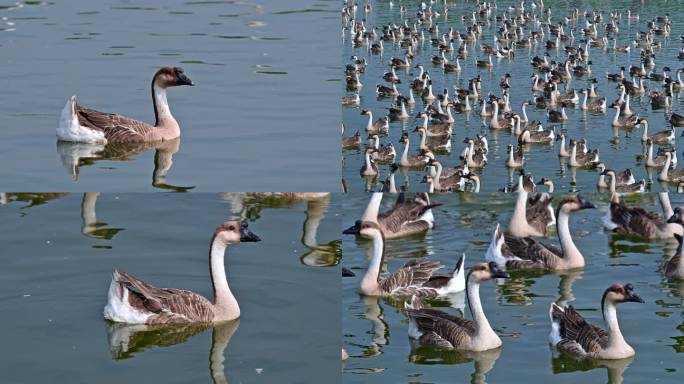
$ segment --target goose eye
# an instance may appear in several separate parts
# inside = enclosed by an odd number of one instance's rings
[[[234,231],[235,229],[235,227],[233,226],[229,226],[229,228],[227,228],[231,231]]]

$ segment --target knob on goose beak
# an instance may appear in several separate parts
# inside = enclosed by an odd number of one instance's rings
[[[499,267],[496,263],[492,261],[493,262],[489,262],[490,271],[491,271],[492,278],[509,278],[509,274],[499,268]]]
[[[634,289],[633,285],[630,283],[624,285],[624,287],[626,294],[626,301],[629,302],[635,302],[644,303],[644,300],[637,295],[633,293],[633,289]]]
[[[260,237],[255,234],[248,229],[248,223],[245,219],[241,222],[240,235],[240,241],[243,242],[257,242],[261,241]]]
[[[184,74],[184,70],[183,69],[179,67],[175,67],[174,70],[175,70],[176,78],[176,85],[186,85],[193,86],[195,85],[191,79]]]
[[[361,220],[357,220],[354,225],[348,228],[343,231],[343,234],[352,234],[357,235],[360,233],[361,225],[362,224]]]
[[[580,205],[580,209],[595,209],[596,207],[593,203],[585,199],[579,195],[577,195],[578,200],[579,198]]]

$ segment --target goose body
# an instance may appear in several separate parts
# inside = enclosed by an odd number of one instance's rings
[[[630,207],[620,201],[619,196],[613,192],[611,199],[609,210],[603,219],[604,227],[608,230],[616,233],[634,235],[648,239],[669,239],[675,236],[673,234],[684,235],[684,230],[679,224],[668,223],[656,213],[639,207]],[[659,197],[660,203],[666,217],[670,217],[672,214],[668,193],[660,192]]]
[[[665,155],[665,163],[658,177],[659,181],[670,182],[680,182],[684,181],[684,169],[675,169],[677,168],[670,169],[672,162],[672,152],[667,152],[663,155]]]
[[[442,311],[430,308],[424,308],[417,297],[413,297],[410,304],[406,306],[407,314],[409,318],[409,336],[417,340],[423,345],[449,349],[476,351],[484,351],[500,347],[502,344],[501,340],[491,327],[483,311],[479,294],[479,287],[482,282],[497,278],[508,278],[507,274],[499,269],[494,263],[478,263],[468,272],[466,293],[473,320],[468,320],[448,314]]]
[[[684,257],[682,243],[682,236],[678,234],[673,234],[678,243],[678,247],[674,255],[666,262],[664,267],[665,275],[670,278],[676,278],[684,281]],[[668,218],[667,222],[684,226],[681,207],[674,208],[674,210],[672,215]]]
[[[385,238],[382,229],[378,223],[370,221],[363,221],[360,225],[360,235],[371,238],[373,245],[373,255],[368,269],[361,281],[359,288],[360,293],[367,296],[383,296],[406,297],[414,296],[425,297],[433,297],[455,293],[465,289],[465,282],[463,269],[464,257],[462,256],[458,261],[455,268],[449,273],[442,275],[434,274],[437,270],[443,267],[439,262],[424,260],[411,260],[385,279],[379,276],[385,257]]]
[[[527,206],[528,201],[529,189],[525,187],[524,176],[520,176],[517,188],[518,195],[512,216],[507,229],[508,233],[513,236],[518,237],[538,236],[541,237],[546,236],[548,226],[551,222],[555,222],[555,216],[550,205],[551,197],[545,194],[540,194],[536,196],[529,208]],[[534,187],[534,181],[531,186]]]
[[[621,359],[634,356],[635,350],[625,341],[618,324],[616,310],[616,304],[626,302],[644,302],[641,298],[633,293],[633,286],[629,284],[614,284],[605,291],[602,298],[602,314],[607,326],[607,331],[589,323],[571,306],[562,308],[552,302],[549,314],[552,328],[549,338],[552,345],[558,349],[576,356],[600,359]]]
[[[170,288],[157,288],[125,272],[114,271],[108,294],[108,301],[104,309],[104,317],[110,321],[135,324],[159,324],[204,323],[232,320],[240,316],[239,306],[228,285],[224,265],[224,254],[228,244],[260,241],[260,238],[250,231],[246,221],[228,221],[217,228],[212,239],[209,258],[210,272],[214,293],[214,300],[211,301],[200,295],[190,291]]]
[[[157,71],[153,78],[151,87],[156,121],[154,125],[115,114],[101,112],[78,105],[76,96],[72,96],[67,102],[62,112],[59,125],[56,132],[59,140],[64,141],[91,143],[134,143],[170,140],[180,136],[180,128],[170,111],[166,95],[166,89],[175,86],[195,84],[184,74],[183,69],[178,67],[164,67]]]
[[[583,267],[585,263],[582,255],[573,242],[569,228],[569,217],[571,213],[581,210],[595,208],[593,204],[578,196],[564,198],[559,204],[556,212],[557,220],[557,230],[560,242],[560,248],[542,243],[530,237],[524,237],[504,236],[497,225],[491,244],[485,256],[488,261],[496,262],[501,268],[514,269],[530,269],[563,270]]]
[[[645,181],[643,180],[637,183],[617,185],[617,176],[615,171],[607,169],[600,175],[610,176],[610,182],[609,186],[611,193],[619,193],[623,194],[645,192]]]

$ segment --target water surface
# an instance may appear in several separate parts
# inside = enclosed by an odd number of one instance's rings
[[[315,383],[339,378],[339,339],[334,331],[340,328],[338,270],[333,268],[339,256],[339,215],[337,202],[324,199],[309,202],[213,194],[3,194],[0,209],[0,238],[3,267],[0,273],[0,310],[3,314],[1,336],[6,346],[0,364],[3,382],[24,383],[99,381],[113,383],[142,381],[179,383],[198,382]],[[241,319],[214,328],[207,326],[185,326],[148,329],[105,322],[102,315],[113,268],[124,270],[156,286],[188,289],[208,297],[212,294],[207,264],[208,243],[216,226],[229,218],[248,218],[251,230],[262,238],[261,242],[229,246],[226,258],[227,277],[241,308]]]

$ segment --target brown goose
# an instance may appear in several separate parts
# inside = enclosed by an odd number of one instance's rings
[[[351,149],[361,147],[359,146],[363,143],[362,142],[361,136],[358,130],[354,135],[347,137],[343,137],[342,140],[342,148],[345,149]]]
[[[665,152],[665,163],[658,177],[659,181],[672,182],[680,182],[684,181],[684,169],[676,169],[674,168],[670,169],[672,162],[672,152]]]
[[[674,235],[678,242],[678,247],[676,253],[665,263],[665,276],[672,278],[684,279],[684,258],[682,254],[682,236],[675,233]],[[681,207],[675,208],[671,217],[667,221],[667,223],[672,223],[684,226],[682,211]]]
[[[426,193],[419,193],[411,200],[406,200],[403,193],[399,194],[393,208],[385,212],[380,213],[379,211],[383,193],[375,192],[372,196],[361,219],[356,221],[354,225],[343,231],[343,234],[352,234],[359,235],[362,222],[366,221],[370,221],[378,223],[382,229],[386,239],[394,239],[421,233],[433,228],[434,224],[434,218],[431,209],[442,204],[430,204],[429,197]]]
[[[209,257],[210,273],[215,298],[212,302],[202,296],[190,291],[170,288],[157,288],[142,281],[125,272],[114,271],[108,295],[108,302],[104,309],[104,317],[110,321],[137,324],[209,323],[237,319],[240,315],[239,306],[228,285],[224,263],[224,255],[228,245],[243,242],[257,242],[261,239],[249,230],[247,221],[227,221],[219,226],[212,237]]]
[[[557,221],[557,231],[560,243],[560,248],[542,243],[530,237],[524,237],[504,236],[497,225],[494,236],[485,256],[487,260],[496,262],[501,268],[522,269],[564,270],[584,267],[585,262],[581,253],[573,242],[569,227],[569,217],[571,213],[586,209],[596,208],[594,204],[577,195],[564,198],[559,204],[556,211]]]
[[[497,278],[508,278],[508,274],[500,270],[495,263],[479,263],[472,267],[468,274],[466,288],[467,297],[473,320],[469,320],[450,315],[442,311],[430,308],[424,308],[418,297],[413,297],[410,305],[406,306],[407,314],[409,318],[409,336],[418,340],[421,344],[450,349],[477,351],[484,351],[500,347],[502,343],[500,338],[491,327],[484,313],[480,299],[479,287],[482,282]]]
[[[360,235],[371,238],[373,243],[373,253],[368,270],[362,279],[359,288],[361,294],[369,296],[386,296],[405,297],[409,296],[432,297],[459,292],[466,288],[463,270],[464,256],[460,258],[451,273],[436,276],[435,271],[443,267],[439,262],[426,260],[412,260],[405,264],[398,270],[386,278],[380,278],[380,272],[385,259],[385,237],[379,223],[368,221],[363,221],[360,226]]]
[[[616,304],[627,302],[644,302],[640,297],[633,293],[633,284],[614,284],[607,288],[603,295],[601,304],[602,314],[607,326],[607,331],[589,323],[571,306],[562,308],[552,302],[549,312],[551,324],[551,331],[549,337],[550,343],[556,348],[577,356],[601,359],[621,359],[633,356],[636,352],[624,339],[619,327],[616,312]]]
[[[674,234],[683,235],[684,229],[679,224],[667,223],[657,213],[638,207],[630,207],[620,201],[617,193],[613,193],[611,199],[609,210],[603,219],[604,227],[608,230],[617,233],[634,235],[649,239],[667,239],[672,238]],[[659,195],[659,200],[665,217],[672,217],[672,210],[669,200],[669,195],[662,191]]]
[[[359,171],[361,176],[364,177],[368,176],[369,177],[376,177],[379,173],[378,167],[373,159],[373,154],[375,151],[375,149],[371,147],[367,147],[365,153],[364,158],[365,160]]]
[[[531,199],[529,208],[527,207],[528,201],[528,189],[525,189],[524,176],[520,176],[517,188],[518,195],[512,216],[507,229],[508,233],[516,237],[539,236],[546,236],[548,224],[555,223],[555,216],[552,211],[551,198],[549,195],[544,193],[536,195],[534,199]],[[532,178],[532,184],[534,187],[534,182]]]
[[[178,67],[163,67],[156,72],[152,80],[151,87],[155,117],[155,124],[151,125],[119,115],[101,112],[79,106],[76,100],[76,96],[72,96],[67,102],[62,112],[57,133],[58,139],[64,141],[92,143],[123,143],[146,142],[169,140],[180,137],[180,127],[172,115],[168,103],[165,90],[170,87],[195,84],[184,74],[183,69]]]
[[[606,169],[600,174],[603,176],[610,176],[610,182],[609,186],[611,193],[623,193],[621,194],[630,193],[637,193],[645,191],[645,180],[641,180],[637,183],[618,185],[616,182],[617,178],[616,172],[610,169]]]
[[[621,186],[629,185],[637,183],[631,170],[632,169],[627,168],[620,172],[614,171],[616,175],[616,185]],[[605,175],[602,173],[608,169],[603,162],[599,162],[595,164],[596,168],[601,174],[597,183],[597,188],[610,188],[609,184],[605,180]]]

